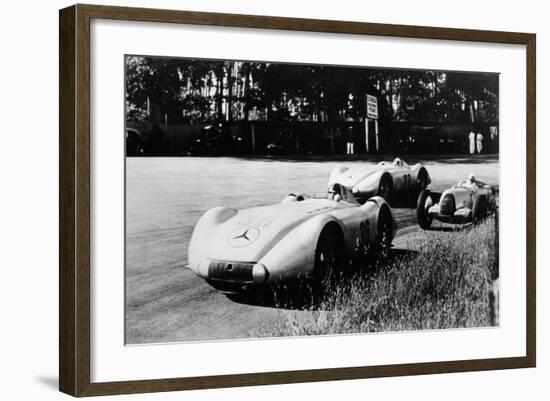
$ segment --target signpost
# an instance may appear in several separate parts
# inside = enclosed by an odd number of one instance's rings
[[[377,98],[374,96],[366,94],[367,116],[367,118],[372,119],[378,119],[378,107]]]
[[[368,124],[371,119],[374,120],[375,128],[375,151],[378,152],[379,150],[378,113],[378,103],[376,97],[368,94],[366,94],[366,116],[364,120],[365,122],[365,137],[366,151],[369,152],[369,124]]]

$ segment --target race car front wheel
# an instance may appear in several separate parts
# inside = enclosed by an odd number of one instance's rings
[[[313,301],[320,301],[326,292],[334,282],[338,268],[341,267],[341,258],[340,254],[341,250],[338,246],[340,242],[336,230],[327,227],[322,232],[318,241],[315,253],[315,260],[312,284],[313,296]]]
[[[432,221],[432,216],[430,216],[428,212],[429,208],[433,205],[433,201],[429,190],[422,190],[418,198],[417,205],[417,220],[419,225],[422,229],[426,229],[430,228]]]

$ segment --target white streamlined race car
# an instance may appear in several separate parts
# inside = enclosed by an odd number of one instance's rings
[[[398,157],[392,162],[380,162],[376,166],[338,167],[331,172],[329,180],[329,185],[336,183],[340,184],[352,191],[356,198],[363,200],[375,195],[380,196],[387,200],[394,194],[412,192],[415,200],[420,191],[424,189],[431,183],[431,179],[426,168],[420,163],[410,166]]]
[[[283,280],[298,279],[310,282],[313,288],[322,288],[337,269],[347,266],[353,258],[388,252],[395,233],[396,224],[389,206],[382,197],[369,198],[364,204],[359,204],[349,190],[337,184],[330,187],[327,198],[311,198],[305,195],[290,194],[280,203],[238,210],[227,207],[216,207],[207,211],[199,220],[194,229],[189,245],[188,260],[190,269],[220,291],[227,293],[240,293],[259,285],[270,285]]]

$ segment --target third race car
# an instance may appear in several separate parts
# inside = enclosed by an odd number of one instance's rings
[[[496,187],[491,186],[476,179],[473,174],[469,174],[467,179],[460,182],[440,194],[428,190],[424,190],[420,193],[417,203],[417,218],[419,226],[424,229],[429,229],[434,219],[447,223],[458,224],[462,224],[472,222],[475,224],[482,220],[491,213],[496,210],[497,205],[497,201],[496,197],[497,191]]]

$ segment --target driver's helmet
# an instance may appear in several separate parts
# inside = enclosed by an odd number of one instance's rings
[[[336,183],[334,183],[329,186],[327,194],[327,198],[330,200],[341,200],[342,196],[342,194],[341,196],[342,190],[340,184]]]
[[[476,183],[476,179],[473,173],[470,173],[467,178],[466,182],[468,183],[466,184],[475,185]]]
[[[393,165],[397,167],[402,167],[403,165],[403,161],[398,157],[396,157],[393,161]]]

